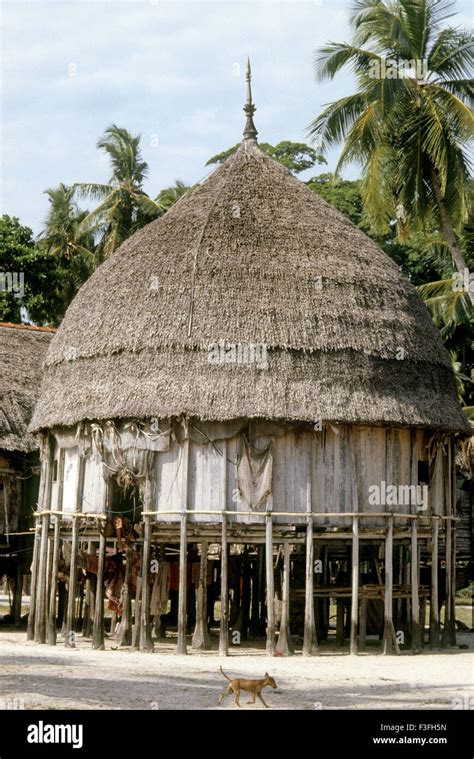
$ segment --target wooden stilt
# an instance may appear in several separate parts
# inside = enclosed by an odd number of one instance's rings
[[[47,636],[47,632],[49,613],[49,602],[51,590],[52,561],[53,557],[53,537],[50,533],[48,536],[47,559],[46,586],[45,590],[46,604],[46,638]],[[51,517],[49,527],[51,528]]]
[[[21,563],[17,556],[17,569],[15,581],[13,603],[13,613],[14,627],[18,629],[21,625],[21,604],[22,600],[23,578],[23,574],[21,568]]]
[[[352,580],[351,603],[350,649],[350,653],[353,655],[357,654],[357,638],[359,594],[359,524],[358,517],[352,517]]]
[[[267,640],[266,649],[268,655],[275,655],[275,620],[274,597],[274,579],[273,556],[273,532],[271,510],[266,515],[266,581],[267,621]]]
[[[182,655],[187,654],[186,635],[187,613],[186,614],[187,594],[187,517],[185,512],[182,512],[180,520],[180,544],[179,567],[179,586],[178,609],[178,636],[176,653]]]
[[[77,559],[79,540],[79,520],[73,517],[71,554],[68,593],[66,624],[64,639],[64,643],[65,647],[75,647],[76,625],[76,614],[75,610],[77,587]]]
[[[451,623],[449,643],[452,647],[457,645],[456,636],[456,608],[455,604],[456,584],[456,524],[452,522],[451,533],[452,544],[451,555],[451,606],[450,623]]]
[[[438,558],[439,552],[438,540],[439,534],[439,520],[435,516],[432,520],[431,566],[431,585],[430,608],[430,636],[429,641],[430,645],[430,649],[435,649],[439,647],[439,605],[438,582],[438,566],[439,562]]]
[[[33,549],[33,556],[31,568],[30,604],[29,609],[27,629],[27,640],[34,640],[36,603],[37,593],[36,591],[37,587],[38,563],[41,539],[41,523],[39,518],[37,517],[35,521],[35,529]]]
[[[388,516],[388,527],[385,545],[385,567],[384,620],[383,655],[392,654],[394,650],[398,654],[399,650],[393,623],[393,516]]]
[[[340,598],[336,598],[336,645],[341,647],[344,646],[344,619],[345,609],[344,600]]]
[[[98,559],[97,577],[95,589],[95,598],[94,615],[92,637],[92,649],[101,650],[105,649],[104,634],[104,577],[106,550],[105,522],[99,519],[99,528],[100,536],[99,540]],[[106,479],[102,505],[101,514],[106,514],[109,505],[109,501],[111,490],[110,482]]]
[[[56,625],[56,611],[57,581],[60,547],[60,535],[61,519],[59,515],[55,515],[52,555],[48,617],[47,638],[48,645],[56,645],[57,638]],[[59,449],[58,474],[58,491],[57,510],[62,512],[64,485],[64,475],[65,453],[64,449]]]
[[[154,648],[151,631],[150,612],[150,587],[149,583],[150,565],[151,533],[151,516],[144,516],[145,521],[144,528],[143,557],[142,579],[141,594],[141,617],[140,640],[140,651],[147,652],[153,652]]]
[[[105,528],[104,524],[100,536],[98,558],[98,565],[95,600],[94,618],[92,640],[92,649],[102,650],[105,648],[104,639],[104,571],[106,547]]]
[[[41,539],[39,555],[39,561],[37,581],[37,592],[35,622],[35,631],[34,638],[36,643],[46,643],[46,605],[47,583],[47,554],[50,516],[44,513],[41,517]]]
[[[229,636],[229,614],[228,591],[228,554],[227,531],[227,517],[225,513],[227,505],[227,441],[223,441],[222,446],[221,496],[220,498],[222,510],[221,519],[221,546],[220,589],[220,601],[221,605],[220,618],[219,641],[219,656],[228,656]]]
[[[55,518],[52,557],[49,604],[47,634],[47,641],[49,645],[56,645],[57,638],[56,623],[56,606],[57,584],[57,578],[60,547],[60,518],[57,514]]]
[[[452,643],[452,635],[454,622],[451,618],[452,573],[452,524],[450,519],[445,521],[445,590],[446,594],[445,603],[445,612],[444,627],[441,642],[442,648],[449,647]]]
[[[37,579],[37,589],[34,638],[37,643],[46,643],[47,598],[47,574],[48,564],[47,559],[50,517],[48,513],[41,515],[41,539],[39,555]],[[46,467],[44,471],[45,481],[45,487],[43,491],[43,495],[42,510],[49,511],[51,506],[51,498],[54,448],[52,439],[47,438],[44,446],[46,461]]]
[[[137,577],[136,584],[135,602],[134,619],[134,623],[132,627],[132,641],[131,646],[132,650],[140,650],[140,642],[142,622],[142,585],[143,563],[143,552],[142,550],[141,559],[141,576]]]
[[[131,579],[132,547],[130,546],[125,549],[125,576],[122,588],[122,594],[121,598],[123,608],[121,620],[115,638],[115,647],[130,646],[132,641],[131,599],[131,593],[130,589]]]
[[[367,622],[368,599],[367,596],[363,595],[361,601],[361,610],[359,628],[359,651],[364,651],[366,644]]]
[[[219,638],[219,656],[228,656],[228,629],[229,619],[228,596],[228,556],[227,533],[227,521],[225,513],[222,514],[221,537],[221,592],[220,590],[221,604],[220,633]]]
[[[449,640],[451,646],[456,646],[456,605],[455,596],[457,588],[456,577],[456,521],[451,521],[451,563],[450,570],[451,574],[450,615],[450,633]],[[451,513],[454,518],[457,514],[457,494],[456,467],[454,462],[455,448],[455,442],[451,441],[452,448],[450,465],[451,467],[451,480],[452,486],[451,494]]]
[[[201,544],[201,550],[199,580],[199,585],[196,592],[196,621],[195,628],[192,640],[192,648],[198,650],[211,650],[211,643],[208,631],[207,618],[207,565],[208,543],[204,540]]]
[[[71,557],[69,581],[67,611],[66,625],[64,645],[67,647],[75,647],[76,625],[76,614],[75,610],[77,589],[77,565],[79,541],[79,518],[73,515]],[[75,509],[76,514],[81,512],[82,508],[82,499],[84,483],[85,465],[85,460],[83,456],[80,456],[76,486]]]
[[[305,583],[305,606],[304,629],[303,656],[317,655],[319,651],[316,634],[314,603],[314,545],[313,522],[312,516],[308,516],[306,539],[306,560]]]
[[[413,519],[411,525],[411,617],[412,615],[411,626],[412,648],[416,653],[421,650],[420,610],[419,597],[419,576],[418,553],[418,519]]]
[[[282,595],[282,613],[279,634],[276,649],[276,653],[287,656],[295,654],[291,636],[289,620],[290,620],[290,547],[288,541],[285,541],[283,548],[283,572]]]
[[[455,612],[454,597],[455,591],[454,587],[455,583],[455,563],[453,563],[453,520],[449,518],[445,520],[445,591],[446,595],[445,602],[445,617],[444,628],[442,638],[442,646],[447,647],[455,645]],[[445,480],[447,493],[446,506],[446,512],[448,517],[454,516],[456,505],[456,483],[452,471],[453,466],[452,459],[452,442],[450,441],[446,463],[447,469]]]
[[[92,582],[90,577],[87,577],[85,581],[84,600],[82,618],[82,633],[83,637],[90,637],[92,628],[91,609],[91,588]],[[88,540],[87,549],[87,553],[90,554],[92,550],[92,542]]]
[[[95,613],[96,593],[96,580],[97,580],[96,576],[91,578],[90,584],[89,599],[89,614],[88,637],[92,638],[94,617]],[[96,544],[95,541],[92,545],[92,555],[96,557]]]

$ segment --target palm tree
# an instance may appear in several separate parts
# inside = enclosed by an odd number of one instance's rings
[[[50,253],[67,258],[71,258],[80,255],[90,259],[94,249],[94,240],[91,234],[83,233],[80,228],[88,213],[87,211],[81,211],[74,200],[75,189],[61,183],[55,188],[50,188],[45,191],[50,204],[49,210],[44,223],[44,227],[39,236],[40,242],[47,248]]]
[[[112,124],[97,143],[98,148],[105,151],[110,159],[112,167],[112,176],[108,184],[92,183],[79,183],[74,186],[80,196],[85,196],[99,201],[99,205],[85,217],[81,226],[83,230],[87,229],[102,236],[98,246],[102,256],[106,257],[113,253],[121,243],[135,231],[163,213],[163,209],[144,192],[143,183],[148,173],[148,165],[142,158],[140,148],[140,135],[133,136],[128,130]]]
[[[160,191],[160,192],[156,199],[156,203],[164,210],[168,210],[173,205],[185,194],[193,187],[187,186],[181,179],[176,179],[173,187],[166,188]]]
[[[310,133],[326,151],[331,144],[344,143],[335,173],[348,161],[358,161],[363,167],[362,190],[365,208],[375,230],[381,231],[396,220],[399,239],[404,240],[413,230],[440,228],[454,265],[462,278],[467,266],[456,237],[466,219],[469,203],[469,165],[466,146],[473,135],[473,119],[469,105],[472,101],[473,87],[470,76],[473,61],[472,34],[460,28],[443,28],[444,22],[451,16],[454,3],[450,0],[356,0],[352,20],[355,35],[351,43],[329,43],[316,53],[315,68],[318,79],[332,78],[346,65],[352,67],[358,86],[357,92],[328,105],[309,127]],[[474,304],[474,294],[469,292],[468,296]]]
[[[61,290],[57,293],[59,304],[58,316],[62,317],[69,304],[81,286],[93,272],[100,261],[97,261],[94,237],[92,232],[82,230],[82,225],[89,212],[79,209],[74,199],[75,189],[62,183],[55,188],[50,188],[45,191],[49,199],[50,207],[41,232],[38,239],[39,246],[57,259],[61,281]]]

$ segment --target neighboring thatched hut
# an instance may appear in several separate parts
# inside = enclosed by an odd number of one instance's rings
[[[37,501],[39,481],[39,439],[27,430],[39,392],[43,362],[54,330],[18,324],[0,323],[0,577],[7,576],[13,587],[12,613],[15,625],[20,624],[23,575],[29,572],[33,542],[28,532]]]
[[[439,645],[439,592],[446,590],[445,643],[454,641],[455,498],[453,454],[456,440],[470,430],[458,404],[449,357],[419,295],[393,261],[347,219],[258,148],[249,97],[245,138],[237,151],[205,181],[181,199],[164,217],[131,236],[95,273],[76,295],[48,352],[43,387],[31,427],[44,437],[43,494],[37,517],[43,527],[36,574],[36,640],[55,640],[55,581],[61,541],[70,573],[65,645],[74,645],[78,567],[84,567],[88,584],[86,624],[93,620],[93,646],[104,647],[104,589],[115,549],[127,556],[122,596],[114,602],[122,620],[117,643],[132,640],[130,600],[135,588],[135,647],[152,650],[150,613],[162,635],[164,626],[177,624],[178,652],[186,652],[186,623],[193,613],[188,601],[195,591],[196,613],[193,647],[209,647],[208,621],[213,619],[213,606],[206,608],[206,593],[214,593],[217,575],[221,600],[220,651],[227,654],[229,642],[229,589],[231,598],[230,624],[237,640],[266,631],[268,653],[274,653],[276,627],[279,620],[278,652],[291,653],[290,622],[304,636],[303,653],[313,654],[328,631],[330,599],[336,599],[338,642],[347,630],[352,653],[364,644],[367,630],[383,634],[385,653],[396,650],[403,639],[419,649],[427,598],[431,599],[430,645]],[[446,579],[439,583],[439,535],[445,539]],[[48,574],[47,543],[54,524],[52,574]],[[199,545],[200,563],[195,574],[192,565]],[[420,559],[429,573],[420,579]],[[169,589],[173,609],[166,613]]]

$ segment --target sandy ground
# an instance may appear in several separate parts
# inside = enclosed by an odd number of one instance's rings
[[[219,671],[219,666],[234,676],[261,677],[267,669],[277,682],[278,690],[265,689],[265,699],[271,708],[290,709],[422,709],[474,708],[474,633],[458,633],[458,644],[469,645],[469,650],[454,649],[433,654],[427,651],[419,655],[404,653],[400,656],[383,657],[376,649],[354,657],[326,647],[319,657],[305,658],[300,655],[286,658],[270,658],[256,648],[233,648],[230,657],[220,658],[217,652],[199,653],[189,651],[189,656],[175,656],[173,642],[155,644],[155,654],[136,653],[127,649],[111,650],[112,641],[108,640],[105,651],[92,651],[89,640],[78,637],[76,649],[65,648],[59,638],[57,647],[27,643],[25,631],[0,630],[0,707],[26,709],[148,709],[152,710],[237,708],[229,696],[220,708],[217,703],[225,681]],[[258,704],[245,709],[265,708]]]

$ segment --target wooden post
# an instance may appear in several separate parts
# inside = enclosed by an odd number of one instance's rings
[[[104,576],[106,549],[106,538],[105,534],[106,528],[105,520],[98,520],[100,535],[99,542],[97,575],[95,595],[94,618],[92,636],[92,648],[98,650],[104,650],[105,646],[104,639]],[[105,480],[104,497],[101,510],[102,515],[106,514],[109,503],[109,499],[111,490],[109,481]]]
[[[267,621],[267,640],[266,649],[268,655],[275,655],[275,620],[274,597],[274,579],[273,556],[273,534],[271,508],[269,508],[266,517],[266,581]],[[272,507],[271,498],[269,495],[269,506]]]
[[[151,532],[151,516],[145,515],[143,551],[143,562],[141,592],[141,615],[140,638],[140,651],[147,652],[153,652],[154,648],[151,632],[150,615],[150,588],[149,584],[150,564]]]
[[[438,579],[438,550],[439,522],[438,517],[433,516],[432,521],[431,565],[431,586],[430,609],[430,649],[438,648],[439,644],[439,612]]]
[[[221,539],[221,589],[220,593],[221,599],[221,613],[220,624],[219,647],[219,656],[228,656],[228,629],[229,619],[228,596],[228,556],[227,533],[227,523],[226,514],[222,512]]]
[[[66,627],[64,637],[64,643],[65,647],[75,647],[75,635],[76,615],[75,610],[77,586],[77,559],[79,539],[79,518],[73,518],[72,533],[71,558],[69,579],[67,608]]]
[[[142,552],[142,575],[140,587],[137,586],[137,597],[135,609],[136,623],[136,633],[139,646],[141,651],[149,652],[153,652],[154,648],[152,637],[152,629],[150,617],[150,559],[152,530],[151,521],[151,517],[147,515],[144,522],[144,536]],[[153,504],[153,480],[148,475],[145,481],[144,500],[144,510],[148,512],[152,510]]]
[[[276,653],[287,656],[295,654],[291,636],[289,620],[290,618],[290,549],[288,541],[285,540],[283,548],[283,573],[282,596],[282,613],[279,634],[276,649]]]
[[[445,587],[446,591],[445,606],[445,612],[444,627],[441,642],[442,648],[449,647],[452,643],[452,634],[455,621],[451,619],[452,574],[452,523],[450,518],[445,521]]]
[[[57,636],[56,629],[56,610],[57,580],[60,546],[61,517],[57,514],[55,516],[52,559],[50,586],[50,592],[48,616],[47,643],[51,645],[56,645]],[[58,476],[58,493],[57,510],[62,511],[64,484],[64,475],[65,453],[64,449],[59,449]]]
[[[94,618],[92,638],[92,649],[102,650],[105,648],[104,639],[104,571],[106,547],[105,526],[103,523],[99,541],[98,564],[95,599]]]
[[[125,547],[125,573],[124,582],[122,588],[122,605],[123,607],[121,621],[116,633],[115,642],[115,647],[126,646],[130,646],[132,641],[131,605],[131,595],[130,591],[131,575],[132,553],[132,546]]]
[[[352,517],[352,580],[351,603],[350,649],[351,656],[357,654],[357,639],[359,592],[359,524],[358,517]]]
[[[35,642],[42,643],[46,643],[46,617],[47,571],[47,553],[49,529],[49,514],[43,514],[41,518],[41,541],[40,545],[37,587],[36,609],[35,620],[35,632],[34,636]]]
[[[367,623],[368,597],[364,594],[361,600],[361,610],[359,628],[359,649],[361,652],[365,650],[366,641]]]
[[[178,609],[178,633],[176,653],[182,655],[187,654],[186,637],[187,613],[186,614],[187,592],[187,516],[185,511],[181,513],[180,522],[180,544],[179,567],[179,586]]]
[[[316,634],[314,603],[314,547],[313,516],[308,516],[306,539],[306,561],[305,584],[305,606],[304,629],[303,656],[319,655],[319,651]]]
[[[137,577],[136,582],[135,604],[134,617],[134,623],[132,627],[132,637],[131,650],[140,650],[140,645],[142,621],[142,585],[143,563],[143,549],[141,555],[141,574]]]
[[[36,599],[37,595],[36,591],[37,583],[38,563],[40,543],[41,542],[40,519],[36,516],[35,523],[35,528],[33,550],[33,556],[31,568],[30,598],[30,602],[27,627],[27,640],[34,640],[35,621]]]
[[[181,460],[180,466],[181,470],[181,500],[180,533],[179,576],[178,617],[178,629],[176,654],[183,655],[187,654],[186,636],[187,626],[187,523],[188,485],[190,438],[185,438],[182,445]]]
[[[344,600],[341,598],[336,598],[336,645],[342,647],[344,644],[344,615],[345,609]]]
[[[445,603],[445,615],[444,628],[442,638],[442,647],[447,647],[455,645],[455,607],[453,602],[455,593],[454,589],[455,581],[455,562],[453,572],[453,523],[451,518],[454,514],[456,505],[455,501],[456,499],[455,480],[452,473],[452,442],[450,439],[446,463],[447,467],[447,471],[445,479],[447,495],[446,501],[446,513],[448,517],[445,521],[445,590],[446,594]]]
[[[399,650],[393,623],[393,516],[389,515],[388,520],[388,527],[385,545],[385,581],[384,604],[384,621],[383,652],[384,656],[394,651],[398,654]]]
[[[222,441],[222,455],[223,459],[222,463],[221,486],[221,499],[220,497],[222,511],[221,518],[221,551],[220,584],[220,600],[221,604],[219,638],[219,656],[228,656],[229,635],[228,577],[228,554],[227,531],[227,517],[225,513],[227,502],[227,441]]]
[[[411,613],[412,649],[416,652],[421,650],[420,612],[419,593],[419,576],[418,553],[418,519],[411,519],[411,530]]]
[[[36,615],[39,595],[38,592],[38,586],[40,563],[41,538],[43,525],[40,516],[37,515],[35,521],[35,537],[33,549],[33,556],[31,570],[30,604],[29,608],[27,632],[27,640],[34,640],[36,637]],[[49,447],[47,435],[41,438],[41,447],[40,451],[41,463],[41,469],[40,484],[37,507],[37,513],[45,509],[47,484],[47,480],[49,475],[48,465],[49,461]]]
[[[22,600],[23,578],[23,574],[21,570],[21,566],[20,562],[17,556],[17,569],[15,581],[13,603],[13,613],[14,627],[18,629],[21,625],[21,604]]]
[[[207,618],[207,564],[208,544],[206,540],[201,543],[201,550],[199,580],[199,585],[196,591],[196,619],[195,628],[192,640],[192,648],[198,650],[211,650],[211,643],[208,631]]]
[[[456,521],[451,521],[451,564],[450,568],[451,576],[451,594],[450,599],[451,603],[450,618],[451,623],[449,640],[451,646],[456,646],[456,613],[455,596],[457,587],[456,576]],[[456,467],[454,462],[455,448],[455,443],[453,439],[451,442],[452,447],[451,462],[451,481],[452,485],[451,506],[451,513],[454,518],[457,514],[457,495],[456,472]]]
[[[42,643],[46,643],[47,598],[47,573],[48,565],[47,558],[49,531],[50,515],[47,513],[41,515],[41,539],[39,555],[37,581],[37,589],[34,636],[35,642]],[[42,510],[50,511],[51,506],[51,496],[53,469],[53,461],[54,451],[53,440],[48,437],[45,443],[46,455],[45,488],[43,494]]]
[[[92,609],[92,593],[91,588],[92,582],[89,576],[87,577],[85,582],[84,599],[82,622],[82,633],[83,637],[90,637],[91,633],[93,612]],[[92,549],[92,542],[88,540],[87,547],[87,553],[91,555]]]
[[[73,514],[72,535],[71,558],[68,593],[67,615],[66,624],[64,645],[67,647],[75,647],[76,622],[75,607],[76,603],[77,581],[77,558],[79,542],[79,517]],[[81,513],[82,508],[82,498],[84,482],[85,466],[85,459],[80,455],[78,465],[78,473],[76,486],[75,509],[75,514]]]

